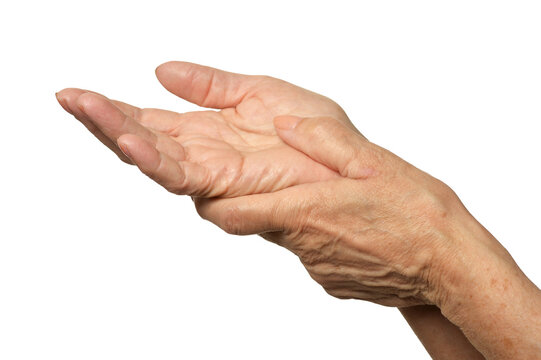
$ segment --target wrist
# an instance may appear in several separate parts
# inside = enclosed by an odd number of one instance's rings
[[[452,226],[456,229],[448,247],[437,260],[434,272],[438,278],[432,300],[441,310],[443,315],[460,328],[476,348],[480,350],[487,358],[527,358],[531,354],[538,357],[541,352],[541,291],[525,276],[509,254],[493,236],[468,213]]]

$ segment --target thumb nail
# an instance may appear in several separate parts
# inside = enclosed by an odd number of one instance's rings
[[[279,116],[274,119],[274,123],[275,127],[280,129],[283,130],[290,130],[294,129],[297,125],[302,119],[302,118],[294,116],[288,115],[284,115],[286,116]]]

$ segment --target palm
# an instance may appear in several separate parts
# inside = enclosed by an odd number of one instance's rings
[[[249,77],[224,73],[213,74],[206,78],[198,73],[194,76],[193,71],[217,71],[212,69],[197,67],[188,75],[192,77],[187,79],[185,67],[195,65],[180,63],[184,77],[180,80],[169,74],[158,76],[166,88],[176,94],[201,106],[222,108],[218,111],[207,110],[181,114],[157,109],[140,109],[118,102],[114,102],[122,112],[134,121],[132,125],[119,122],[111,124],[114,109],[104,110],[97,116],[93,116],[92,111],[85,110],[81,117],[85,116],[113,141],[124,136],[135,135],[139,138],[131,145],[142,161],[153,161],[147,157],[151,146],[158,150],[162,159],[170,167],[179,166],[185,176],[179,176],[181,184],[174,185],[174,171],[169,169],[169,174],[152,176],[157,181],[175,192],[208,197],[219,196],[235,196],[274,191],[297,184],[330,179],[336,176],[334,172],[285,144],[276,135],[273,124],[274,117],[281,115],[314,116],[328,115],[349,122],[346,115],[337,104],[324,97],[280,80],[266,77]],[[216,78],[225,76],[232,84],[220,84]],[[115,126],[120,127],[116,133],[110,129]],[[78,96],[65,96],[73,100]],[[139,161],[134,161],[144,170]]]

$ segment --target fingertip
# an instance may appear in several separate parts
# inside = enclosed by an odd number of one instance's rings
[[[159,65],[155,70],[155,73],[159,81],[162,82],[162,79],[169,74],[174,65],[180,63],[176,61],[169,61]]]
[[[74,88],[65,88],[55,94],[61,106],[68,112],[73,115],[77,112],[76,103],[77,100],[80,95],[86,91],[80,89]]]
[[[72,88],[65,88],[55,93],[55,97],[56,95],[57,99],[59,98],[64,98],[70,94],[74,89]]]
[[[176,63],[176,61],[167,61],[165,62],[164,62],[157,66],[156,70],[157,70],[161,68],[163,69],[164,68],[172,64]]]
[[[159,65],[155,68],[155,74],[158,79],[160,78],[161,74],[162,70],[163,72],[163,67],[168,63],[163,63]]]
[[[207,67],[202,65],[183,61],[169,61],[159,65],[155,70],[155,73],[159,81],[166,87],[170,85],[175,86],[176,82],[187,77],[192,76],[192,71],[203,71],[207,69]]]
[[[64,109],[64,110],[76,117],[79,110],[76,104],[77,100],[81,94],[87,92],[87,90],[76,88],[64,88],[55,94],[57,99],[59,103]]]
[[[73,113],[68,104],[65,98],[66,97],[63,97],[62,91],[55,93],[55,96],[58,102],[65,111],[72,115],[73,115]]]

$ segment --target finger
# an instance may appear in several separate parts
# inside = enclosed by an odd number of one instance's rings
[[[172,61],[160,65],[156,70],[156,75],[161,84],[170,92],[188,101],[204,107],[215,108],[221,109],[238,105],[241,101],[257,83],[261,81],[262,77],[245,75],[228,72],[213,68],[196,64],[185,62]]]
[[[317,161],[338,172],[344,177],[357,178],[366,178],[373,175],[378,164],[379,154],[375,147],[362,136],[334,118],[327,117],[301,118],[287,115],[274,118],[274,123],[277,134],[285,143],[307,155]]]
[[[78,108],[111,140],[116,144],[119,137],[125,134],[131,134],[136,135],[154,146],[158,151],[166,154],[176,160],[184,160],[185,155],[182,146],[168,137],[159,133],[155,133],[128,116],[106,98],[100,95],[92,93],[85,93],[80,95],[76,102]]]
[[[160,109],[148,108],[142,109],[124,102],[106,98],[126,115],[145,127],[162,132],[167,132],[179,125],[179,118],[188,114],[181,114],[171,111]],[[65,110],[73,114],[73,112],[81,112],[76,103],[78,97],[85,93],[91,93],[106,97],[96,92],[74,88],[67,88],[57,93],[57,97],[61,103]]]
[[[88,90],[75,88],[66,88],[57,93],[57,98],[61,98],[63,101],[70,109],[65,108],[63,104],[61,103],[65,110],[71,113],[71,112],[76,106],[76,101],[79,96],[85,93],[91,93],[103,96],[105,96],[96,92]],[[127,115],[133,118],[137,121],[140,113],[141,109],[137,107],[118,100],[108,99],[123,112]]]
[[[302,208],[310,201],[295,201],[299,189],[305,187],[302,185],[284,189],[276,192],[242,196],[233,198],[193,198],[199,216],[215,224],[228,233],[238,235],[260,234],[264,233],[286,231],[291,229],[292,224],[301,223],[298,218],[302,212]],[[305,190],[303,199],[310,199],[310,194]]]
[[[204,168],[196,164],[176,160],[155,148],[152,144],[137,135],[131,134],[124,134],[118,140],[118,144],[121,149],[138,167],[142,172],[171,192],[181,195],[197,195],[205,193],[209,189],[208,178]]]
[[[75,105],[78,98],[84,91],[79,89],[64,89],[56,94],[57,99],[60,104],[67,112],[71,114],[81,122],[97,139],[110,149],[123,161],[131,165],[131,160],[123,154],[114,142],[110,139],[94,124],[90,120],[82,110]]]

